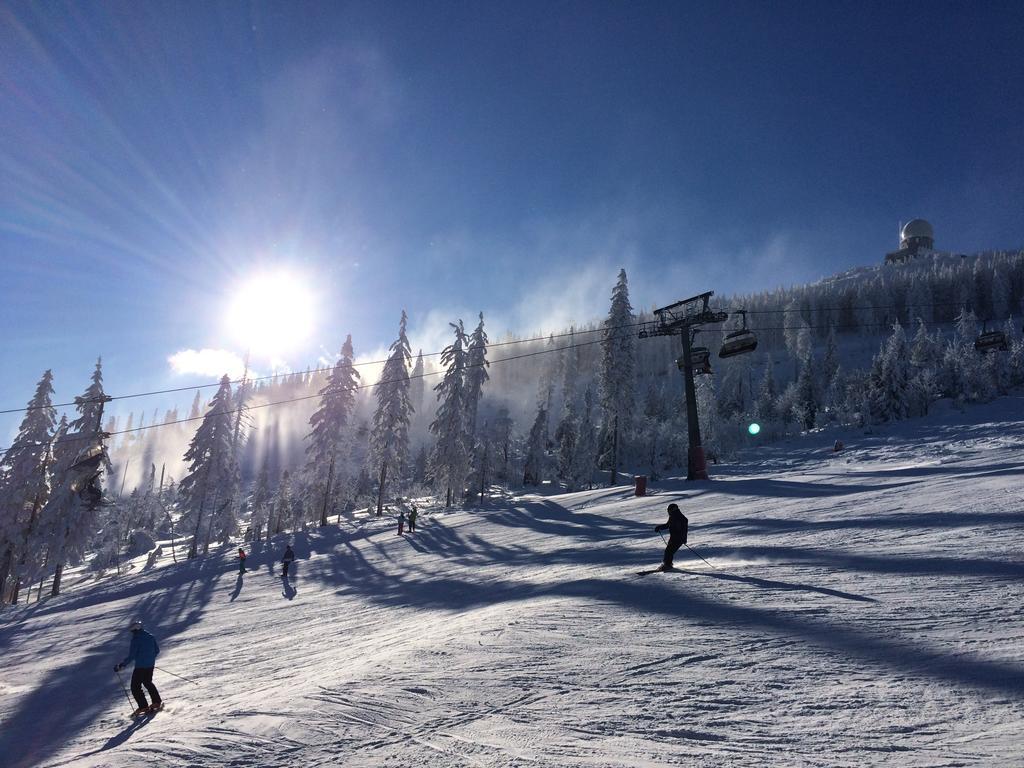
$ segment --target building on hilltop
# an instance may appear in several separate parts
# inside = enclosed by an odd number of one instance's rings
[[[897,264],[906,262],[919,257],[929,255],[934,249],[934,233],[931,224],[924,219],[916,218],[906,223],[900,230],[899,250],[885,254],[885,264]]]

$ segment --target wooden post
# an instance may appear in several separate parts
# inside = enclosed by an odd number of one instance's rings
[[[382,515],[383,496],[387,473],[387,461],[386,457],[382,463],[379,481],[379,485],[377,505],[377,517]]]
[[[162,463],[161,475],[158,493],[158,502],[163,510],[168,523],[169,529],[171,535],[172,555],[173,562],[177,565],[176,550],[176,544],[174,532],[174,525],[162,496],[165,474],[166,463]]]
[[[481,475],[481,479],[479,497],[479,505],[483,504],[486,485],[486,471],[489,455],[489,444],[485,437],[483,441],[484,445],[484,450],[482,460],[480,467]],[[484,430],[484,434],[487,434],[488,423],[485,421]]]
[[[327,525],[327,513],[333,478],[335,463],[335,455],[332,453],[331,461],[329,469],[329,473],[324,498],[320,522],[320,526],[322,527]]]

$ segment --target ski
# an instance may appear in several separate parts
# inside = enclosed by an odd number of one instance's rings
[[[139,721],[153,716],[164,708],[163,702],[158,707],[149,707],[141,711],[136,711],[129,715],[129,718],[135,721]]]

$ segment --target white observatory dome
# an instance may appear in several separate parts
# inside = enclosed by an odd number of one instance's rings
[[[910,221],[905,224],[901,233],[901,239],[905,241],[915,237],[922,237],[934,240],[933,228],[929,222],[923,219],[918,218]]]

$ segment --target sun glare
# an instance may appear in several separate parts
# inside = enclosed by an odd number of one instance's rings
[[[252,353],[264,356],[280,356],[295,348],[311,336],[314,325],[314,298],[312,292],[298,275],[284,270],[257,275],[241,285],[230,302],[227,321],[231,334]]]

